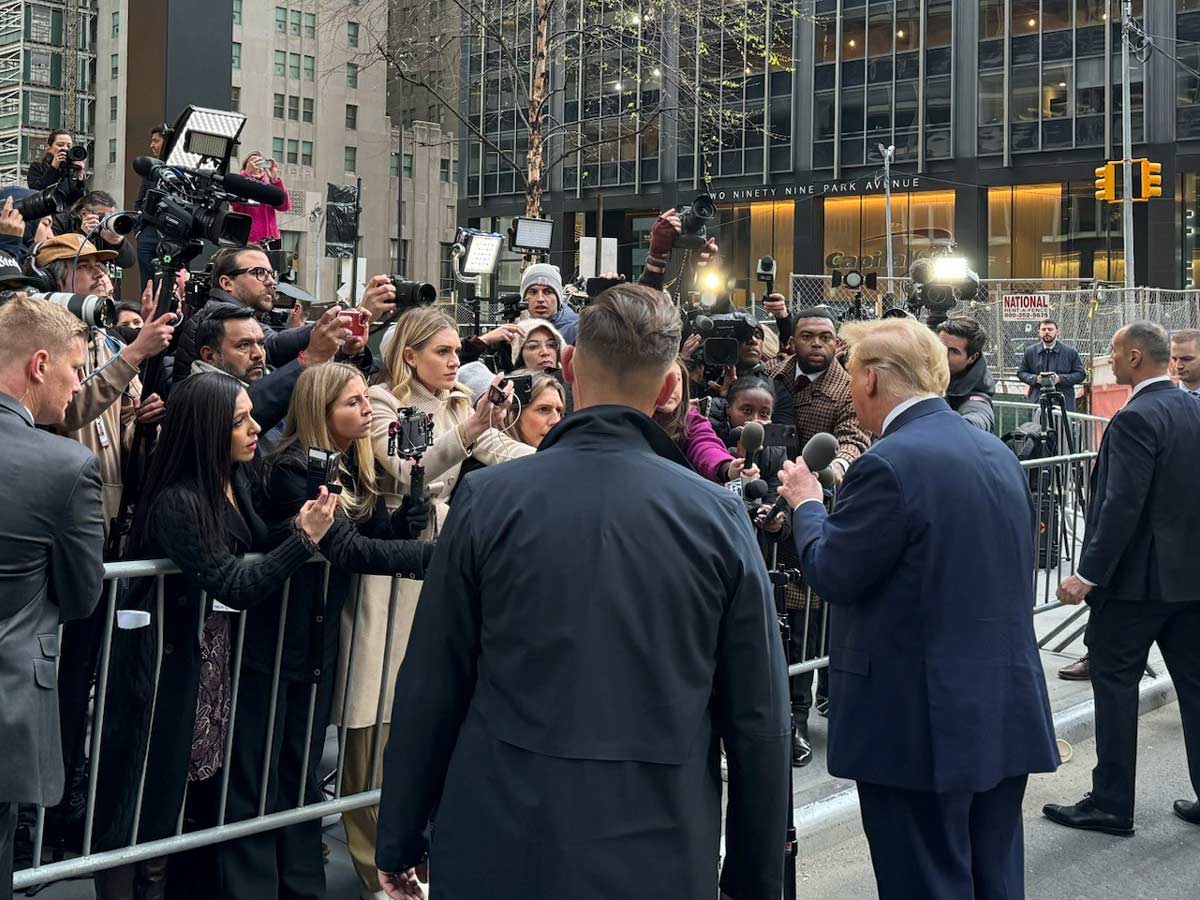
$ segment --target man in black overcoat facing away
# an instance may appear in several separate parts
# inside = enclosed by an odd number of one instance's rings
[[[381,882],[391,897],[420,896],[416,874],[431,873],[440,900],[608,900],[638,897],[716,898],[722,809],[718,740],[725,744],[729,773],[721,891],[733,900],[777,900],[782,890],[789,758],[786,670],[771,589],[748,516],[739,498],[696,476],[650,414],[674,389],[681,328],[678,313],[662,293],[641,285],[621,285],[604,292],[581,313],[576,347],[564,353],[564,376],[573,384],[576,411],[545,437],[536,455],[473,473],[462,482],[422,591],[395,694],[392,731],[385,754],[377,856]]]
[[[1192,789],[1200,794],[1200,530],[1200,481],[1196,474],[1196,456],[1200,441],[1200,405],[1187,391],[1179,390],[1166,373],[1171,352],[1167,332],[1154,323],[1136,322],[1121,329],[1113,337],[1112,369],[1118,383],[1133,387],[1132,399],[1109,422],[1093,472],[1083,548],[1075,573],[1060,585],[1058,598],[1069,605],[1086,600],[1091,610],[1086,635],[1096,712],[1097,759],[1091,792],[1073,806],[1050,804],[1042,810],[1049,819],[1066,826],[1123,835],[1133,833],[1139,687],[1151,644],[1157,641],[1177,691]],[[1184,820],[1200,826],[1200,805],[1182,798],[1174,803],[1174,812]]]
[[[844,327],[853,402],[860,423],[880,438],[848,469],[833,512],[827,516],[819,483],[801,463],[785,465],[780,493],[794,507],[793,532],[802,571],[814,589],[831,604],[830,646],[831,694],[828,763],[830,774],[855,780],[881,900],[1021,900],[1024,896],[1022,801],[1029,773],[1053,771],[1059,762],[1044,678],[1033,628],[1033,507],[1027,480],[1015,457],[996,437],[969,424],[942,399],[949,379],[946,349],[929,328],[911,319],[890,319]]]

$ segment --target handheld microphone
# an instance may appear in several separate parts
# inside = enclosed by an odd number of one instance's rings
[[[822,485],[827,487],[833,485],[833,475],[829,468],[838,453],[838,440],[830,433],[820,432],[809,439],[802,451],[801,455],[808,469],[816,474]],[[781,495],[768,512],[765,522],[769,523],[773,518],[787,511],[789,504]]]
[[[275,185],[233,173],[216,178],[225,190],[242,197],[256,201],[262,204],[274,207],[280,206],[286,201],[286,195],[283,189]]]
[[[740,445],[743,432],[743,428],[741,426],[737,426],[730,429],[728,441],[728,445],[732,447]]]
[[[743,487],[742,498],[752,513],[761,506],[763,501],[769,492],[768,484],[761,479],[755,479],[746,483]]]
[[[757,455],[762,449],[765,439],[765,430],[761,423],[752,420],[743,427],[739,442],[745,461],[745,467],[748,468],[756,464]]]

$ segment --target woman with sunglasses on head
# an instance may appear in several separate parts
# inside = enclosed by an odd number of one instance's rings
[[[133,522],[130,558],[169,559],[182,573],[164,578],[161,604],[157,602],[156,579],[138,580],[122,607],[150,612],[150,627],[113,630],[106,713],[101,729],[100,772],[97,784],[97,848],[116,848],[173,836],[181,815],[196,828],[217,822],[225,741],[230,723],[232,610],[245,610],[272,597],[281,585],[309,561],[332,524],[337,500],[324,489],[273,536],[252,505],[252,485],[247,466],[254,459],[259,433],[248,396],[238,381],[224,374],[210,373],[188,378],[174,389]],[[100,900],[138,896],[152,882],[165,878],[164,865],[111,869],[96,876]],[[184,872],[179,888],[194,884],[206,866],[184,855],[169,858]],[[264,558],[250,563],[242,554],[266,551]]]
[[[318,771],[334,695],[341,609],[354,609],[353,575],[372,574],[421,579],[434,545],[410,539],[426,528],[430,507],[404,505],[390,515],[379,491],[371,442],[372,411],[364,378],[354,367],[337,362],[306,369],[296,383],[282,439],[262,464],[262,491],[257,505],[269,527],[283,532],[307,500],[309,460],[313,450],[338,454],[329,478],[337,499],[334,521],[319,547],[330,566],[309,566],[293,575],[285,601],[280,592],[248,613],[231,757],[227,822],[252,818],[258,813],[268,728],[273,728],[265,808],[268,813],[294,808],[302,791],[308,803],[322,800]],[[321,897],[326,893],[319,818],[217,845],[216,860],[224,898],[232,900],[266,897]],[[277,647],[280,653],[277,693],[273,693]],[[276,716],[271,724],[272,699]]]
[[[384,373],[369,391],[374,416],[371,429],[375,463],[379,471],[378,488],[391,510],[399,507],[410,490],[413,460],[389,452],[389,430],[404,408],[432,417],[432,443],[421,455],[425,484],[435,504],[424,538],[435,541],[449,507],[445,502],[460,479],[463,463],[472,458],[488,466],[535,452],[533,448],[499,432],[512,401],[509,386],[502,403],[495,404],[486,389],[472,408],[469,390],[458,382],[460,340],[455,322],[439,309],[427,306],[408,310],[401,315],[383,342]],[[399,585],[393,610],[391,578],[366,577],[361,603],[343,610],[338,681],[334,693],[334,721],[347,730],[343,793],[367,789],[372,782],[371,762],[377,729],[382,729],[385,742],[390,721],[395,678],[404,655],[422,583],[406,580]],[[378,807],[348,811],[343,816],[348,842],[364,896],[380,891],[374,859]],[[385,672],[384,661],[390,609],[392,645]],[[378,717],[381,683],[385,692],[382,722]],[[376,758],[375,784],[382,760]]]

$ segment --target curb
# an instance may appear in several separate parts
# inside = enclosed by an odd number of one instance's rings
[[[861,826],[856,788],[851,787],[825,798],[811,802],[795,809],[794,822],[802,856],[827,849],[860,832]],[[1089,739],[1095,731],[1095,700],[1087,700],[1065,708],[1052,717],[1057,738],[1075,743]],[[1176,700],[1176,689],[1168,676],[1163,676],[1142,682],[1139,691],[1139,717]]]

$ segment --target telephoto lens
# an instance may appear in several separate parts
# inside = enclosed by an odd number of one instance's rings
[[[19,200],[14,199],[13,207],[22,217],[26,222],[40,219],[58,213],[61,209],[60,199],[55,192],[57,187],[51,187],[37,193],[31,194]]]
[[[396,305],[402,309],[433,304],[437,297],[437,289],[431,284],[412,281],[406,279],[402,276],[393,274],[388,277],[396,291]]]
[[[696,197],[692,204],[679,209],[682,231],[675,239],[674,243],[677,248],[688,250],[701,250],[706,246],[708,239],[705,225],[716,216],[715,204],[709,195],[701,195]]]
[[[41,299],[62,306],[90,327],[104,328],[111,327],[116,322],[116,305],[112,298],[74,293],[55,292],[38,295]]]

